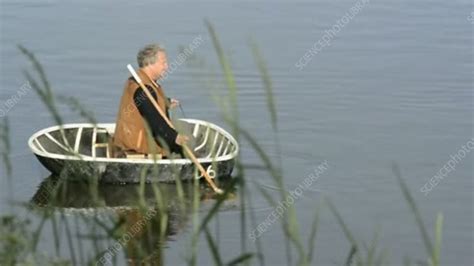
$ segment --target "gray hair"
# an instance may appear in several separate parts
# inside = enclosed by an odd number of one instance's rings
[[[155,63],[157,59],[157,56],[158,52],[165,52],[165,49],[163,48],[158,44],[149,44],[140,50],[137,55],[137,61],[140,68]]]

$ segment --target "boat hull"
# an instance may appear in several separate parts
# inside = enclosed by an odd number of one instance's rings
[[[172,164],[148,164],[126,163],[91,161],[71,161],[51,158],[35,155],[42,165],[55,175],[62,176],[69,180],[83,180],[92,178],[100,182],[109,183],[139,183],[144,178],[145,183],[158,182],[175,182],[177,178],[184,181],[187,180],[200,179],[201,175],[193,164],[182,164],[178,165]],[[202,163],[202,166],[215,177],[230,176],[232,173],[234,165],[234,159],[213,163]]]

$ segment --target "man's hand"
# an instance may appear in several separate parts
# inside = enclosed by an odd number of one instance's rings
[[[181,146],[183,146],[188,140],[189,142],[189,137],[188,137],[184,135],[178,134],[175,141],[176,143],[177,144]]]
[[[172,98],[171,100],[170,98],[170,106],[168,107],[173,108],[174,108],[178,106],[179,106],[180,102],[176,99]]]

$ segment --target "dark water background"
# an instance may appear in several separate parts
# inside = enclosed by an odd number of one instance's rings
[[[471,153],[425,197],[419,190],[473,135],[473,25],[469,19],[473,10],[471,1],[420,1],[390,0],[372,1],[331,40],[331,44],[314,57],[302,71],[294,65],[313,44],[354,5],[355,1],[195,1],[52,1],[1,1],[1,52],[0,101],[7,101],[26,81],[21,71],[30,66],[15,46],[21,44],[34,51],[44,65],[56,93],[75,97],[92,110],[99,122],[114,122],[123,83],[127,75],[126,64],[135,62],[135,52],[146,43],[158,41],[166,45],[171,62],[178,54],[180,46],[186,46],[200,34],[205,42],[195,50],[195,55],[205,61],[205,67],[180,66],[163,84],[168,94],[181,100],[187,116],[223,124],[218,114],[218,107],[210,98],[211,90],[205,81],[211,81],[219,71],[216,55],[203,21],[206,17],[214,24],[226,51],[231,56],[239,91],[239,107],[242,124],[255,135],[272,157],[276,158],[272,130],[266,108],[264,90],[248,44],[251,36],[258,43],[266,60],[274,86],[286,183],[290,189],[296,187],[321,161],[328,160],[329,168],[295,204],[302,232],[309,232],[315,207],[325,194],[332,199],[357,237],[369,241],[378,227],[381,234],[381,246],[390,248],[393,264],[398,265],[404,257],[425,258],[422,240],[390,167],[393,161],[399,165],[429,227],[433,229],[436,212],[442,211],[445,218],[441,259],[444,265],[473,265],[473,158]],[[9,212],[8,194],[13,191],[14,201],[28,201],[48,174],[36,160],[27,147],[27,138],[36,131],[52,124],[52,119],[34,92],[30,91],[8,112],[12,136],[13,188],[7,186],[2,168],[0,214]],[[316,247],[317,261],[323,266],[344,261],[350,246],[328,211],[323,213]],[[220,245],[223,257],[230,258],[240,253],[238,210],[230,208],[219,215]],[[286,261],[281,226],[277,223],[261,237],[268,265],[284,265]],[[258,221],[263,221],[271,209],[252,183],[273,184],[267,175],[255,170],[247,170]],[[168,265],[182,265],[190,230],[183,230],[164,250]],[[240,150],[245,163],[256,163],[257,155],[244,142]],[[199,266],[213,263],[202,239]],[[62,113],[66,122],[79,122],[79,115],[64,107]],[[46,236],[44,242],[53,241]]]

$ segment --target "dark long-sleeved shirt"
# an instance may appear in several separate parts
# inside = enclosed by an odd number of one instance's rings
[[[155,140],[161,146],[161,141],[165,141],[171,152],[180,152],[181,147],[175,143],[176,138],[178,134],[175,130],[168,125],[165,120],[156,109],[151,101],[147,96],[145,92],[139,87],[134,94],[134,101],[141,115],[145,120],[150,128],[153,136]],[[157,101],[157,96],[154,90],[149,86],[146,87],[155,100]],[[168,108],[166,108],[165,113],[169,118]]]

